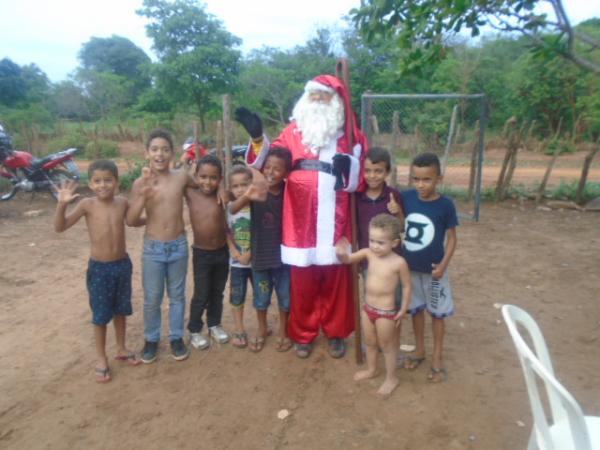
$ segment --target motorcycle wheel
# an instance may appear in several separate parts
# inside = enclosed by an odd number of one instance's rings
[[[12,183],[13,179],[5,176],[0,176],[0,201],[6,201],[11,199],[16,194],[17,190],[13,182]]]
[[[71,172],[60,169],[52,169],[48,174],[50,179],[55,186],[60,186],[63,182],[68,181],[79,181],[79,177],[72,174]],[[55,200],[58,200],[58,194],[51,186],[49,189],[51,193]]]

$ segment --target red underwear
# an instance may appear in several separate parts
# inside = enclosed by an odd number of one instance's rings
[[[363,306],[363,310],[367,315],[369,320],[373,323],[378,319],[382,318],[384,319],[393,320],[394,316],[397,314],[398,310],[384,310],[373,307],[365,303]]]

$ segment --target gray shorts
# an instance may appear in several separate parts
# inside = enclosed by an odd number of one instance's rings
[[[409,311],[412,316],[426,308],[432,317],[438,318],[442,318],[450,316],[454,313],[452,293],[449,282],[447,269],[442,278],[438,280],[433,279],[430,273],[416,272],[411,272],[412,292],[411,303]]]

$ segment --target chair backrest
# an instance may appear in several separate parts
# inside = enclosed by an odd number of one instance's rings
[[[524,374],[534,421],[534,428],[538,444],[549,449],[555,449],[550,432],[550,424],[544,410],[538,387],[536,376],[544,382],[552,416],[552,424],[559,422],[568,421],[573,448],[579,450],[591,450],[591,444],[584,416],[580,407],[574,398],[556,379],[546,344],[539,327],[532,317],[525,311],[513,305],[503,305],[502,314],[515,345]],[[528,333],[533,344],[533,351],[523,338],[517,325],[521,325]]]

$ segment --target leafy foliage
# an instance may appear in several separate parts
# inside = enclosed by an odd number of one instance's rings
[[[214,104],[214,96],[234,91],[236,85],[240,54],[236,48],[242,41],[227,31],[219,20],[205,11],[205,6],[193,0],[176,0],[172,2],[164,0],[144,0],[143,7],[137,13],[151,20],[150,24],[146,26],[148,36],[153,39],[155,48],[161,63],[154,66],[153,73],[156,77],[159,88],[171,98],[173,102],[195,106],[201,119],[203,130],[206,114]]]
[[[468,30],[472,38],[478,36],[481,28],[486,25],[503,32],[516,32],[526,36],[538,56],[558,55],[573,62],[581,67],[600,75],[600,65],[587,57],[586,52],[600,48],[600,41],[583,32],[575,32],[571,26],[562,4],[562,0],[548,0],[554,11],[554,17],[549,18],[547,14],[536,12],[535,8],[542,0],[480,0],[476,1],[456,0],[365,0],[359,8],[353,9],[350,13],[355,23],[369,40],[378,35],[395,40],[400,48],[407,50],[402,62],[402,69],[407,72],[420,70],[424,67],[445,57],[447,36],[457,34],[462,30]],[[553,39],[541,39],[542,32],[551,34]],[[581,49],[577,45],[586,47]]]

